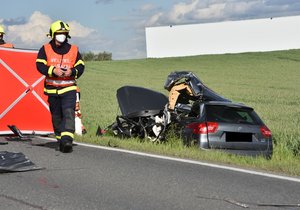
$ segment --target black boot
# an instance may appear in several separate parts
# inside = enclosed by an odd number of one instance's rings
[[[60,148],[59,148],[61,152],[66,153],[71,153],[73,150],[72,145],[72,141],[66,140],[64,141],[60,141]]]

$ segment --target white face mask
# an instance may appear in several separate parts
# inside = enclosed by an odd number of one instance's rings
[[[59,34],[55,35],[55,38],[58,42],[63,43],[66,39],[66,35],[64,34]]]

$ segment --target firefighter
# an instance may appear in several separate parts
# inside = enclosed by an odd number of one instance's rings
[[[75,113],[77,85],[76,80],[83,74],[85,66],[81,56],[76,45],[72,45],[68,43],[68,38],[71,38],[69,34],[70,29],[68,24],[60,20],[58,20],[51,24],[48,36],[51,38],[51,41],[41,47],[38,53],[36,63],[37,68],[40,73],[46,76],[44,83],[44,92],[48,97],[48,101],[52,119],[52,123],[55,135],[59,143],[59,151],[66,153],[72,152],[72,143],[74,139],[75,125]]]
[[[4,28],[0,25],[0,47],[13,48],[14,48],[14,45],[10,43],[6,43],[3,38],[4,38],[4,34],[5,34]]]

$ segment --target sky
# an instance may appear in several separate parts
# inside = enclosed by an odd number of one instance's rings
[[[9,0],[1,4],[0,24],[4,26],[6,34],[4,38],[6,42],[10,42],[14,44],[16,48],[34,49],[38,49],[45,43],[50,41],[46,35],[49,31],[51,23],[57,20],[62,20],[70,25],[71,44],[76,44],[79,48],[80,52],[107,52],[112,53],[113,60],[120,60],[146,58],[146,47],[145,28],[149,27],[175,25],[195,24],[228,21],[289,16],[296,16],[300,15],[300,0],[83,0],[51,0],[47,1],[43,0]]]

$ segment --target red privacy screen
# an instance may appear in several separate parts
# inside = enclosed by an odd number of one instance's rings
[[[43,93],[43,86],[44,76],[39,73],[36,68],[35,62],[37,55],[37,51],[31,50],[0,48],[0,134],[12,134],[11,130],[8,127],[8,125],[15,125],[22,133],[29,134],[33,133],[38,134],[46,134],[53,133],[53,130],[51,122],[51,117],[48,106],[47,98]]]

